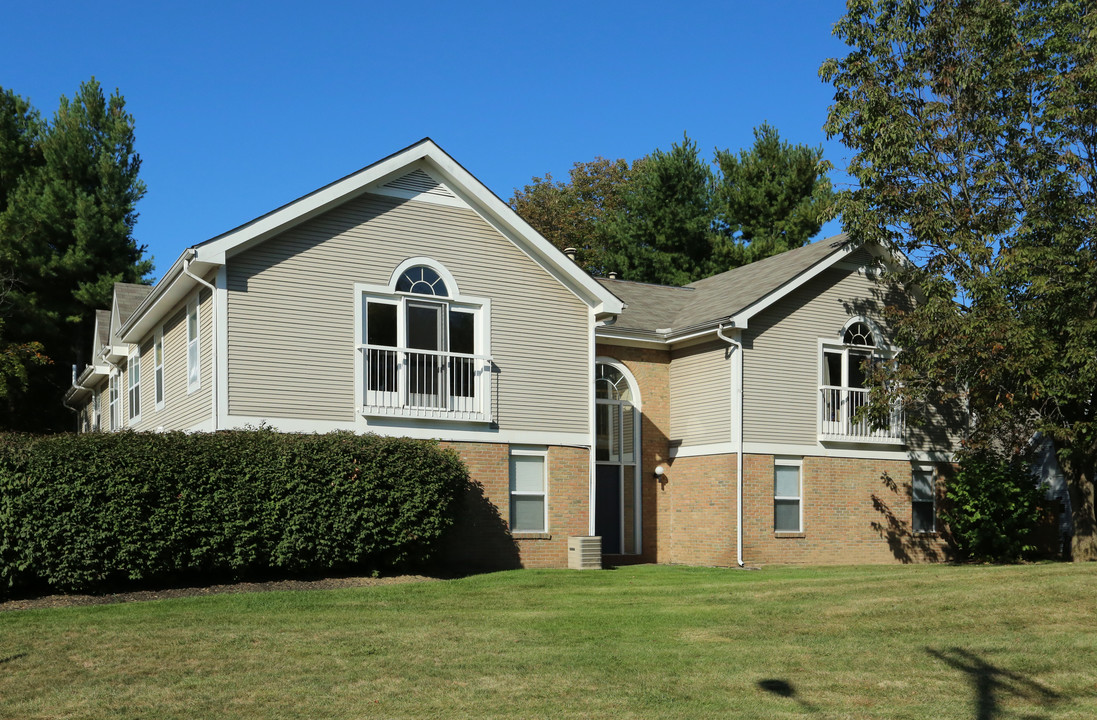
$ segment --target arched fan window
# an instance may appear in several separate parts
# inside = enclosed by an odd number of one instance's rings
[[[440,297],[447,297],[449,293],[444,281],[434,269],[426,266],[419,265],[410,268],[401,275],[396,284],[396,291],[401,292],[407,292],[424,295],[430,295]]]
[[[843,337],[843,344],[850,345],[868,347],[875,347],[876,345],[872,332],[866,322],[858,321],[850,325],[845,331]]]

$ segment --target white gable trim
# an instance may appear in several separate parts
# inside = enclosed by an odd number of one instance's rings
[[[729,322],[733,327],[743,329],[748,328],[750,319],[806,284],[819,275],[842,261],[859,247],[855,245],[846,245],[810,267],[780,287],[755,301],[729,318]]]
[[[412,146],[195,248],[198,261],[223,265],[226,259],[364,192],[377,192],[377,186],[406,173],[409,166],[416,165],[438,180],[459,198],[469,203],[489,222],[591,307],[600,312],[617,313],[622,310],[622,303],[548,242],[478,180],[428,138]]]

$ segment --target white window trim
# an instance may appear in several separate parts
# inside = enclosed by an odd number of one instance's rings
[[[165,360],[164,355],[163,332],[163,327],[161,324],[156,330],[154,334],[153,352],[154,368],[153,378],[154,400],[154,409],[158,412],[164,409],[165,405],[166,389],[164,373]]]
[[[937,467],[932,465],[913,465],[911,473],[911,528],[912,534],[921,536],[934,535],[938,534],[937,517],[937,490],[938,478]],[[924,472],[929,473],[931,480],[932,527],[930,530],[914,530],[914,507],[916,502],[927,502],[914,499],[915,489],[915,474]]]
[[[200,342],[201,330],[201,320],[199,299],[197,295],[187,303],[187,311],[184,321],[186,326],[187,344],[187,360],[186,365],[188,394],[195,392],[201,388],[201,346]],[[195,319],[195,337],[191,337],[191,328],[190,317],[193,311]],[[191,361],[192,354],[191,349],[192,345],[195,349],[194,354],[196,369],[192,374]]]
[[[525,448],[511,447],[508,459],[508,524],[512,534],[538,534],[549,533],[549,501],[547,448]],[[542,458],[542,493],[516,492],[512,489],[513,479],[511,472],[511,459],[516,456],[535,457]],[[515,496],[528,497],[541,497],[543,501],[544,514],[541,529],[517,529],[513,527],[514,501]]]
[[[804,491],[803,462],[802,458],[785,458],[777,457],[774,461],[774,472],[773,477],[774,481],[773,494],[775,509],[777,500],[796,500],[798,504],[798,530],[777,530],[775,519],[773,531],[777,534],[804,534]],[[793,467],[797,468],[798,484],[798,496],[777,496],[776,491],[776,473],[777,467]]]
[[[141,353],[139,348],[135,348],[130,352],[127,362],[126,373],[126,387],[127,391],[126,400],[128,423],[132,425],[141,422],[141,387],[142,383],[141,372]],[[137,409],[136,415],[134,411],[135,405]],[[137,372],[133,372],[136,366]]]
[[[629,386],[633,399],[629,401],[610,400],[597,398],[597,388],[594,389],[596,412],[598,405],[608,405],[623,409],[624,402],[631,405],[635,413],[633,420],[633,460],[631,464],[626,462],[620,457],[604,461],[597,460],[597,451],[593,453],[596,465],[607,465],[621,467],[619,496],[622,500],[619,522],[621,530],[619,539],[622,554],[633,555],[642,554],[643,543],[642,530],[642,439],[641,434],[643,421],[642,406],[639,384],[633,374],[620,360],[607,356],[595,356],[595,369],[600,365],[607,365],[621,372]],[[633,467],[633,500],[635,511],[633,539],[635,553],[623,553],[626,544],[625,531],[626,524],[624,496],[625,490],[624,477],[625,467]]]
[[[356,414],[365,417],[376,416],[417,418],[430,417],[436,419],[472,422],[492,422],[492,371],[482,372],[477,390],[481,405],[478,414],[462,413],[441,409],[425,413],[421,408],[393,408],[382,413],[371,412],[367,410],[365,381],[366,363],[365,355],[366,341],[366,303],[371,302],[397,305],[397,338],[404,337],[408,301],[438,302],[452,309],[472,312],[475,317],[474,355],[482,359],[490,368],[491,362],[490,330],[491,326],[491,299],[461,295],[453,275],[438,262],[429,258],[415,257],[403,261],[392,274],[388,285],[354,283],[354,321],[355,325],[354,368],[354,391]],[[405,270],[418,265],[426,266],[437,272],[446,284],[448,293],[446,297],[399,292],[394,288]]]
[[[93,391],[90,412],[90,431],[97,431],[101,429],[101,394],[99,390]]]
[[[113,432],[121,429],[121,403],[120,372],[114,367],[110,373],[108,380],[108,412],[109,416],[108,421],[109,430]]]

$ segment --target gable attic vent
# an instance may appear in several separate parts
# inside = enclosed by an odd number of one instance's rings
[[[410,173],[386,183],[384,187],[450,198],[456,197],[447,187],[437,181],[421,169],[416,169]]]

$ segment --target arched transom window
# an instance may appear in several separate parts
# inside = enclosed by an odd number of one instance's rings
[[[595,365],[596,444],[595,534],[602,536],[602,551],[607,554],[639,554],[641,545],[640,530],[640,414],[637,406],[639,398],[630,377],[620,364],[606,360]]]
[[[866,322],[862,321],[856,321],[849,326],[845,331],[843,335],[843,343],[849,345],[871,347],[875,347],[876,344],[871,330]]]
[[[423,265],[417,265],[406,270],[397,280],[396,287],[397,292],[404,292],[441,297],[447,297],[449,294],[444,281],[434,269]]]

